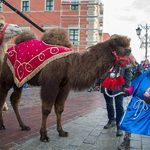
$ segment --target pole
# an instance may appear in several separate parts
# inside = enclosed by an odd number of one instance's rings
[[[0,0],[0,2],[1,2],[7,6],[12,10],[22,17],[23,18],[28,22],[34,26],[35,27],[42,32],[44,32],[46,31],[31,20],[21,12],[17,9],[11,5],[5,0]]]
[[[146,29],[145,42],[145,60],[147,60],[147,53],[148,41],[148,27],[146,23],[146,28],[144,29]]]

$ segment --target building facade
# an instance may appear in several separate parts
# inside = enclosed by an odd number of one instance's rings
[[[39,26],[43,28],[44,30],[48,30],[55,27],[60,27],[66,29],[68,32],[69,37],[71,41],[74,46],[75,51],[84,52],[87,48],[88,47],[102,40],[103,20],[103,5],[101,1],[102,0],[7,0],[7,2],[21,12],[31,20]],[[17,24],[23,28],[23,30],[31,30],[36,34],[39,39],[43,33],[20,16],[8,7],[5,4],[1,3],[0,8],[0,13],[6,18],[6,22],[10,23]]]

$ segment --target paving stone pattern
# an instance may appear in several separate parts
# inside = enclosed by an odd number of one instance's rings
[[[118,145],[122,142],[122,137],[116,137],[116,127],[107,130],[102,128],[107,122],[107,115],[106,111],[104,98],[100,92],[89,92],[85,91],[81,92],[71,92],[66,103],[65,110],[63,114],[63,124],[64,130],[69,132],[69,137],[65,138],[59,137],[56,128],[56,123],[54,111],[52,113],[49,118],[48,123],[48,135],[50,138],[50,142],[46,143],[40,142],[39,137],[40,139],[39,132],[41,120],[41,103],[39,93],[40,88],[28,88],[23,91],[22,99],[21,104],[20,110],[23,117],[25,121],[32,129],[28,132],[22,132],[19,128],[13,112],[10,105],[8,111],[4,113],[4,119],[6,127],[6,131],[0,131],[1,138],[0,139],[0,150],[117,150]],[[150,150],[150,143],[149,145],[150,137],[146,136],[132,135],[131,146],[130,150]],[[125,100],[125,105],[129,101]]]

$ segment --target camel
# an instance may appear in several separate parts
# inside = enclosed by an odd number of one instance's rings
[[[1,64],[3,61],[4,56],[7,49],[7,43],[15,36],[16,36],[22,32],[22,30],[19,26],[15,24],[11,24],[5,23],[5,19],[3,15],[0,15],[0,66],[1,68]],[[8,107],[6,103],[4,105],[4,109],[3,109],[4,111],[8,110]]]
[[[37,73],[37,74],[27,81],[28,85],[39,86],[42,88],[40,93],[42,102],[42,121],[40,131],[40,140],[43,142],[48,142],[49,138],[47,134],[47,126],[46,128],[47,119],[52,109],[53,105],[55,110],[57,121],[57,129],[59,136],[64,137],[68,137],[68,132],[64,131],[62,126],[61,119],[62,114],[64,110],[65,102],[70,90],[74,90],[79,91],[89,88],[94,82],[97,77],[103,78],[114,64],[122,64],[124,61],[118,58],[123,57],[128,57],[131,52],[130,45],[130,40],[128,37],[120,35],[115,35],[109,40],[104,42],[100,42],[88,48],[86,52],[82,54],[74,52],[69,55],[60,58],[53,61],[49,63]],[[7,57],[5,56],[0,78],[0,128],[1,130],[5,129],[2,114],[2,107],[5,101],[8,92],[13,86],[13,92],[10,97],[11,104],[13,108],[20,126],[22,130],[30,131],[30,127],[24,124],[20,115],[18,107],[20,98],[21,97],[22,87],[17,87],[14,81],[13,75],[7,63]],[[70,48],[71,46],[67,33],[62,29],[53,29],[43,34],[41,40],[48,44],[52,44],[65,46]],[[31,39],[31,35],[29,39],[21,33],[16,39],[16,44]],[[113,54],[115,51],[115,55]]]

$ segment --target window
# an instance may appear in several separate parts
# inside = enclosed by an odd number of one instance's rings
[[[79,37],[79,30],[77,29],[69,29],[69,36],[70,40],[73,44],[78,45]]]
[[[22,0],[22,11],[25,12],[29,11],[29,0]]]
[[[72,0],[71,3],[71,10],[78,10],[79,8],[79,1],[77,0]]]
[[[50,11],[54,10],[54,0],[46,0],[46,7],[45,9],[46,11]]]
[[[1,1],[0,3],[0,12],[4,11],[3,10],[3,6]]]

